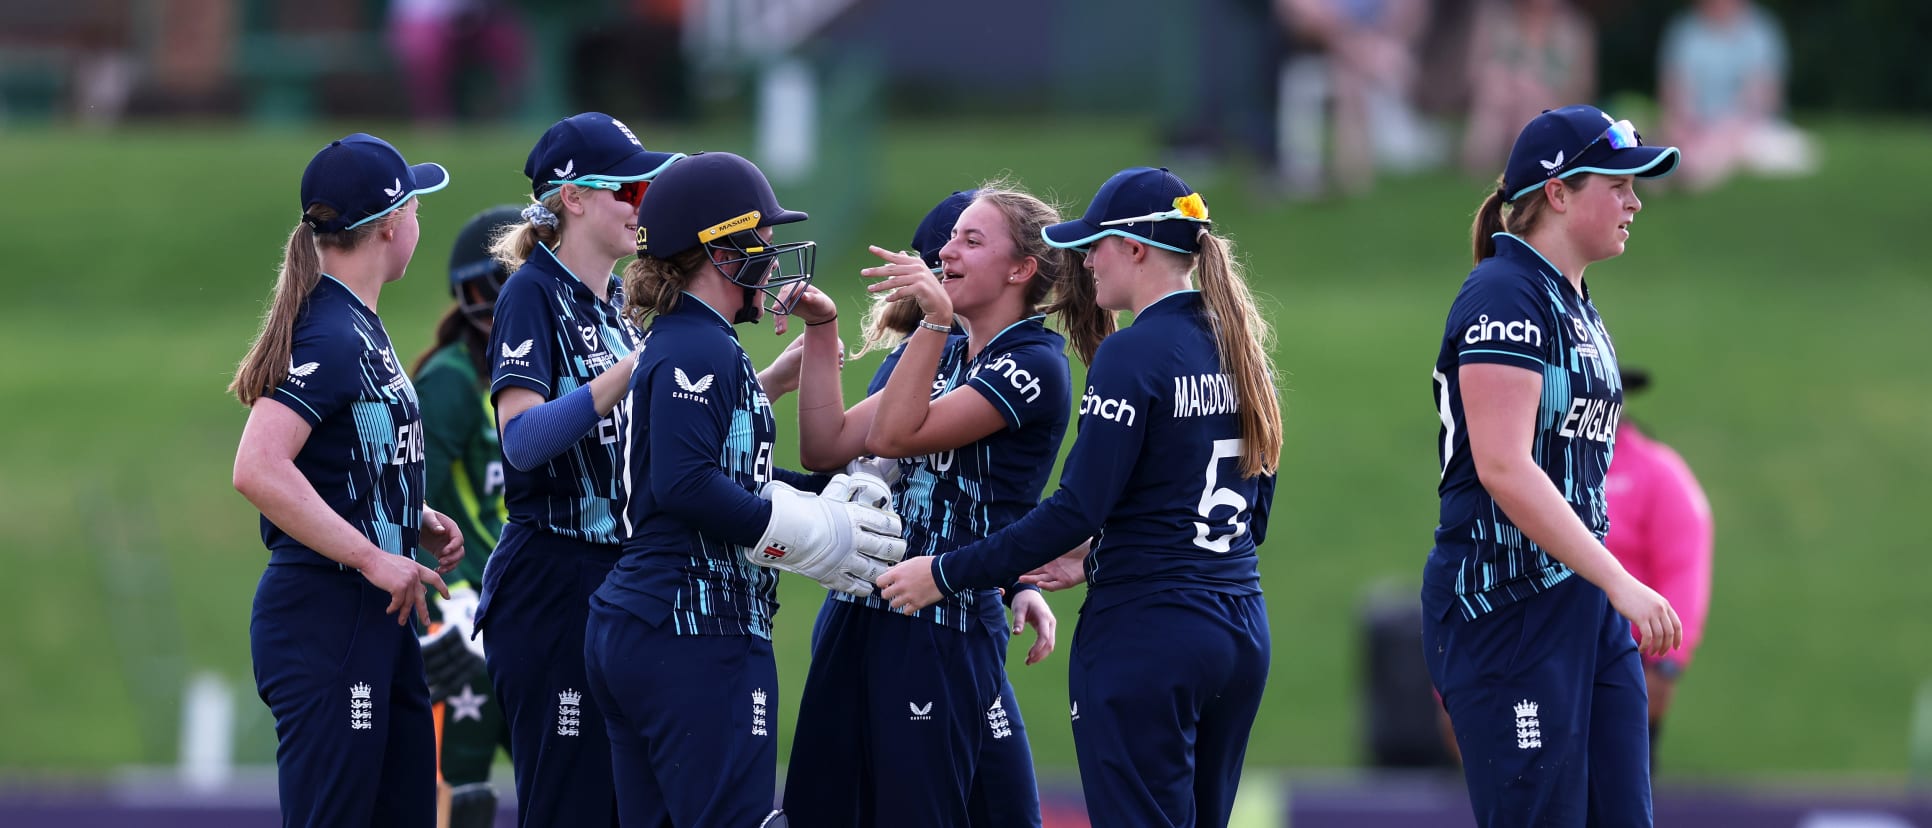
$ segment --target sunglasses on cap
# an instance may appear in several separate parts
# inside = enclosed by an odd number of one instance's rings
[[[549,183],[560,185],[569,184],[585,188],[611,191],[618,200],[629,204],[634,208],[641,206],[645,193],[651,182],[642,180],[621,182],[600,180],[573,180],[571,181],[553,181]],[[560,186],[544,193],[542,198],[547,198],[562,188]]]
[[[1548,169],[1548,177],[1556,177],[1574,166],[1598,143],[1608,142],[1612,149],[1628,149],[1643,146],[1641,138],[1630,120],[1621,120],[1613,123],[1602,133],[1576,152],[1564,163]]]

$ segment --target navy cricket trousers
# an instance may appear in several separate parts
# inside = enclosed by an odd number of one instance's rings
[[[778,677],[771,641],[751,635],[678,635],[668,605],[647,621],[620,607],[594,599],[589,617],[584,654],[592,691],[605,711],[623,826],[630,828],[681,828],[686,827],[751,828],[766,825],[774,810],[778,729]]]
[[[1264,598],[1259,594],[1229,594],[1200,589],[1172,588],[1093,610],[1097,593],[1090,592],[1074,635],[1069,676],[1072,726],[1088,815],[1094,828],[1225,827],[1229,821],[1251,730],[1266,683],[1272,646]]]
[[[1550,588],[1468,621],[1462,616],[1444,585],[1425,585],[1423,631],[1426,662],[1453,724],[1477,823],[1486,827],[1533,826],[1540,828],[1647,828],[1652,824],[1646,689],[1642,664],[1627,620],[1610,605],[1603,590],[1575,574]]]
[[[250,626],[250,643],[258,692],[276,718],[279,795],[284,826],[433,826],[435,819],[436,775],[435,741],[429,694],[414,628],[385,612],[391,598],[353,569],[301,564],[272,564],[266,568],[255,595]]]
[[[483,633],[487,667],[511,734],[511,755],[518,797],[519,826],[615,826],[617,817],[609,741],[600,705],[589,692],[584,665],[584,633],[590,598],[621,555],[621,547],[579,541],[514,523],[507,525],[486,566],[475,627]]]
[[[961,632],[933,621],[828,598],[802,695],[785,789],[785,814],[794,828],[866,828],[913,825],[964,828],[971,823],[972,795],[988,736],[997,733],[1003,742],[1012,739],[1000,690],[1003,683],[1003,614],[995,592],[980,595],[981,617],[969,620],[970,632]]]

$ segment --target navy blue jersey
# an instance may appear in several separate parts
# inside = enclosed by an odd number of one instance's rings
[[[1091,536],[1098,536],[1086,563],[1089,609],[1095,610],[1170,588],[1194,588],[1234,594],[1259,594],[1257,544],[1263,541],[1274,489],[1274,476],[1242,477],[1238,471],[1242,448],[1233,380],[1223,372],[1201,293],[1189,289],[1165,296],[1143,310],[1131,326],[1106,338],[1094,358],[1081,402],[1078,437],[1068,456],[1058,491],[1031,513],[982,542],[952,552],[935,563],[935,576],[945,592],[995,586],[1049,560]]]
[[[685,293],[675,312],[658,316],[651,324],[622,409],[627,451],[622,474],[629,499],[623,514],[624,554],[595,597],[656,624],[669,612],[678,634],[769,636],[775,608],[777,571],[745,562],[744,549],[757,541],[769,522],[771,505],[756,492],[775,475],[772,454],[776,431],[770,404],[731,325],[697,297]]]
[[[324,273],[305,301],[295,325],[288,377],[270,395],[300,415],[313,429],[293,463],[333,511],[379,547],[393,554],[409,554],[416,548],[424,499],[425,443],[417,395],[397,359],[380,319],[345,285]],[[264,516],[260,531],[275,563],[335,564],[289,536]]]
[[[1438,448],[1442,469],[1439,524],[1425,582],[1452,584],[1463,614],[1470,619],[1550,587],[1573,573],[1524,536],[1480,484],[1468,444],[1458,367],[1476,362],[1512,365],[1540,373],[1543,384],[1531,454],[1584,524],[1601,540],[1609,529],[1604,484],[1623,403],[1615,350],[1586,289],[1580,296],[1563,274],[1521,238],[1499,232],[1494,255],[1478,265],[1466,279],[1449,312],[1433,374],[1433,390],[1442,426]]]
[[[638,332],[622,315],[623,298],[619,278],[609,274],[609,301],[600,300],[543,245],[537,245],[528,261],[510,277],[497,300],[490,349],[494,362],[491,396],[508,387],[529,388],[551,401],[586,384],[637,348]],[[505,505],[510,521],[575,539],[604,544],[620,543],[617,514],[624,502],[616,474],[619,462],[618,427],[614,414],[603,418],[594,430],[539,469],[522,472],[505,462]]]
[[[967,336],[950,337],[943,350],[931,392],[934,399],[955,390],[969,390],[982,396],[1003,418],[1006,428],[959,448],[900,461],[901,477],[895,488],[895,507],[904,522],[908,557],[940,554],[980,539],[1017,520],[1038,503],[1064,436],[1071,405],[1070,379],[1063,336],[1044,327],[1044,316],[1034,316],[1016,323],[999,333],[973,358]],[[963,633],[978,615],[980,600],[997,600],[996,593],[964,590],[918,614]],[[856,597],[836,592],[833,597],[891,612],[889,603],[877,596]]]

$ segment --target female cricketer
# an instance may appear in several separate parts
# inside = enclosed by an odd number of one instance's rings
[[[612,267],[631,250],[634,214],[650,181],[683,156],[646,150],[622,121],[591,111],[559,121],[544,132],[525,162],[534,202],[523,210],[524,221],[495,241],[496,258],[515,269],[498,299],[489,350],[494,363],[491,390],[505,460],[505,496],[509,521],[485,569],[476,626],[487,633],[485,655],[497,697],[509,718],[521,826],[608,825],[615,818],[609,747],[597,701],[584,697],[583,634],[588,598],[621,554],[618,426],[611,413],[625,389],[639,332],[621,316],[622,291]]]
[[[521,221],[519,207],[505,205],[486,210],[469,219],[458,232],[449,260],[449,288],[454,302],[436,326],[433,343],[412,370],[426,426],[426,491],[431,502],[454,505],[450,515],[464,534],[466,555],[448,581],[450,599],[431,602],[432,625],[421,643],[438,736],[439,810],[445,828],[477,828],[494,824],[497,796],[488,779],[499,745],[508,748],[507,724],[487,671],[479,640],[471,638],[480,576],[504,526],[503,462],[488,389],[492,361],[488,347],[495,302],[512,270],[490,254],[490,243],[502,230]]]
[[[809,328],[828,324],[838,312],[828,297],[808,287],[815,245],[808,241],[774,243],[773,228],[806,220],[807,214],[783,208],[757,166],[730,153],[700,153],[678,162],[658,178],[637,215],[636,258],[625,270],[626,313],[649,326],[620,416],[625,428],[623,556],[591,599],[583,652],[591,694],[607,727],[623,825],[760,826],[775,816],[777,672],[770,639],[778,567],[844,591],[870,591],[872,578],[905,551],[882,481],[855,487],[847,476],[811,480],[773,465],[776,428],[768,399],[737,337],[735,325],[759,321],[770,298],[774,314],[795,313]],[[823,497],[799,491],[822,486]]]
[[[276,719],[280,804],[285,826],[426,825],[435,819],[435,755],[429,696],[411,617],[427,624],[425,583],[447,596],[441,577],[411,557],[419,545],[435,554],[441,572],[451,571],[463,556],[463,539],[454,521],[424,505],[423,427],[416,395],[376,312],[382,286],[403,276],[418,240],[417,196],[444,188],[448,175],[438,164],[409,165],[391,144],[359,132],[333,142],[314,156],[303,174],[300,196],[301,219],[289,237],[279,276],[261,328],[228,389],[251,410],[237,449],[232,483],[258,510],[269,561],[254,598],[250,635],[257,689]]]
[[[1496,190],[1484,200],[1472,229],[1475,265],[1449,310],[1432,379],[1441,427],[1440,516],[1421,591],[1425,658],[1454,728],[1477,821],[1487,826],[1650,825],[1645,686],[1639,652],[1658,656],[1680,645],[1682,624],[1668,601],[1627,572],[1601,543],[1609,522],[1604,487],[1623,399],[1616,353],[1583,279],[1587,266],[1621,255],[1641,203],[1634,191],[1635,178],[1666,175],[1677,165],[1677,149],[1643,146],[1632,126],[1587,105],[1545,111],[1521,130]]]
[[[1255,549],[1264,538],[1281,442],[1280,418],[1267,351],[1268,332],[1224,239],[1211,232],[1206,204],[1185,182],[1163,169],[1131,168],[1108,179],[1082,218],[1046,227],[1041,234],[1054,247],[1084,251],[1100,309],[1134,311],[1135,324],[1106,338],[1092,358],[1075,440],[1058,491],[1026,516],[982,541],[940,555],[909,558],[878,579],[884,598],[903,611],[917,611],[959,592],[1004,584],[1094,537],[1082,571],[1090,588],[1075,635],[1070,664],[1071,719],[1089,815],[1095,826],[1226,825],[1250,729],[1266,680],[1270,642]]]
[[[1065,338],[1044,326],[1047,313],[1058,312],[1084,357],[1111,329],[1111,316],[1093,305],[1090,285],[1072,255],[1046,244],[1039,231],[1061,219],[1057,211],[1029,194],[997,183],[976,190],[938,251],[938,279],[922,256],[872,249],[890,263],[862,271],[897,303],[916,304],[922,313],[883,390],[846,410],[840,395],[833,326],[807,328],[799,394],[801,457],[808,468],[839,468],[863,452],[899,459],[894,493],[912,554],[933,555],[984,537],[1037,505],[1066,426],[1071,400]],[[1009,724],[1019,711],[1006,708],[1005,644],[1011,636],[997,590],[964,591],[914,617],[896,614],[878,597],[834,595],[815,641],[786,788],[786,811],[795,826],[969,825],[972,821],[976,782],[997,784],[980,769],[980,758],[1014,737]],[[1008,585],[1022,623],[1045,604],[1037,592]],[[1015,790],[982,790],[985,796],[1038,803],[1031,780]],[[853,767],[891,769],[846,783]],[[949,336],[956,321],[967,335]]]

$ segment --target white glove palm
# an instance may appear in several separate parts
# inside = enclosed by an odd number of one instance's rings
[[[743,554],[750,563],[790,571],[810,578],[830,589],[858,596],[870,595],[876,578],[905,555],[899,517],[890,510],[890,492],[878,499],[885,486],[874,478],[868,481],[841,474],[834,476],[823,496],[805,494],[780,481],[766,483],[760,494],[772,502],[772,517],[762,537]]]

